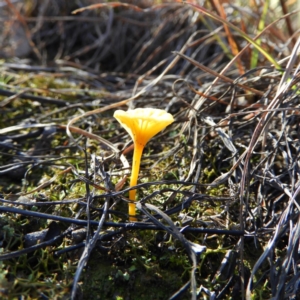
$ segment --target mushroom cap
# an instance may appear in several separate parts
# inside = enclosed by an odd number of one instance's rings
[[[169,125],[175,121],[172,115],[164,110],[153,108],[136,108],[138,109],[130,110],[126,111],[120,110],[115,111],[114,116],[118,121],[122,125],[132,138],[135,144],[138,144],[144,147],[151,138],[162,130]]]

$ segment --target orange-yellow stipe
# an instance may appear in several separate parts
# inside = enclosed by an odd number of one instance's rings
[[[134,152],[132,166],[132,171],[130,183],[130,187],[137,185],[137,181],[139,172],[142,153],[144,148],[147,143],[151,138],[162,130],[167,126],[174,122],[173,116],[165,111],[160,109],[148,108],[137,108],[137,109],[126,111],[119,110],[115,111],[114,116],[118,121],[125,129],[129,134],[133,140],[134,144]],[[136,221],[135,214],[135,204],[130,202],[129,207],[129,221]],[[135,202],[136,198],[136,190],[131,190],[129,193],[129,199]]]

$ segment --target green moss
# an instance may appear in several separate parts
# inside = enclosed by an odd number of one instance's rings
[[[92,257],[88,265],[87,269],[83,275],[83,299],[127,299],[138,300],[142,299],[147,300],[158,299],[166,299],[178,290],[185,282],[182,277],[178,272],[174,272],[174,268],[163,268],[154,264],[158,264],[158,258],[152,261],[148,260],[147,264],[152,266],[146,269],[139,264],[134,263],[133,259],[121,264],[116,263],[115,260],[110,260],[96,252]],[[183,299],[190,299],[189,292]]]

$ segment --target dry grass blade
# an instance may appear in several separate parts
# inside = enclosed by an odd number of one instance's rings
[[[115,2],[111,2],[109,3],[103,3],[95,4],[78,9],[75,10],[71,13],[76,14],[82,12],[86,10],[91,10],[99,8],[108,7],[123,7],[132,9],[136,11],[142,11],[144,10],[139,7],[138,6],[126,3]]]
[[[210,12],[206,9],[197,5],[191,3],[187,3],[190,5],[201,12],[207,15],[213,19],[218,21],[228,26],[237,32],[250,43],[268,59],[276,68],[280,70],[281,68],[279,64],[274,60],[272,56],[262,48],[252,39],[250,37],[237,27],[232,24],[225,19],[222,18]]]
[[[278,282],[271,282],[272,285],[274,285],[275,294],[275,298],[281,297],[283,293],[283,287],[287,284],[286,277],[290,270],[291,266],[291,262],[294,258],[293,257],[293,253],[298,245],[299,243],[299,228],[300,224],[299,217],[292,220],[291,215],[293,210],[293,206],[295,202],[294,197],[290,199],[289,204],[286,208],[281,217],[276,227],[276,230],[272,239],[263,253],[256,263],[252,270],[251,276],[248,284],[247,291],[247,299],[251,299],[251,294],[253,279],[259,268],[267,259],[270,255],[271,251],[274,251],[275,247],[279,240],[288,229],[290,226],[290,237],[286,256],[283,265],[280,269],[284,268],[283,269],[280,277]],[[291,224],[292,221],[295,224]],[[298,190],[299,193],[299,187]]]
[[[144,203],[137,203],[137,208],[150,218],[153,222],[155,224],[163,228],[181,242],[186,249],[191,261],[193,265],[191,273],[191,300],[197,300],[197,290],[195,274],[197,265],[196,248],[200,254],[206,250],[206,247],[195,245],[187,240],[179,231],[169,216],[164,213],[156,207],[150,204]],[[163,220],[169,224],[170,228],[165,227],[161,222],[156,219],[149,213],[147,211],[144,207],[156,213],[161,216]],[[199,251],[200,247],[202,249]]]
[[[234,82],[235,81],[227,77],[212,70],[198,62],[190,58],[183,54],[175,52],[175,54],[187,60],[200,69],[206,72],[211,74],[217,78],[224,80],[226,82],[228,82],[234,84]],[[235,83],[238,87],[242,88],[255,94],[258,95],[262,96],[263,94],[262,92],[246,86],[242,85],[238,83]]]
[[[101,238],[100,231],[101,233],[106,218],[108,209],[109,207],[109,203],[110,197],[107,197],[103,206],[103,212],[96,231],[92,234],[90,227],[90,206],[92,199],[92,195],[88,184],[86,184],[86,192],[87,204],[86,209],[88,218],[87,219],[88,224],[87,229],[86,241],[85,245],[84,250],[80,258],[74,277],[73,286],[71,294],[71,299],[76,299],[78,284],[83,269],[88,261],[91,254],[97,243]],[[95,163],[95,167],[100,171],[101,176],[103,179],[105,184],[105,188],[109,191],[111,187],[108,179],[108,175],[104,172],[103,165],[98,161],[94,158]],[[88,177],[88,173],[87,160],[86,161],[86,177]]]
[[[233,56],[237,56],[239,51],[237,45],[229,28],[227,24],[225,24],[224,27],[229,44],[229,45],[231,48],[231,52]],[[219,13],[221,18],[225,20],[227,19],[226,13],[223,6],[221,4],[219,0],[214,0],[213,2],[216,8]],[[240,75],[244,74],[244,68],[241,62],[240,58],[238,58],[237,61],[239,71]]]
[[[277,108],[284,99],[283,98],[284,93],[290,88],[293,81],[286,82],[290,76],[292,69],[292,67],[296,57],[296,54],[300,45],[300,38],[294,49],[293,54],[290,58],[287,69],[284,73],[279,84],[276,95],[268,106],[266,110],[273,110]],[[259,137],[262,133],[271,119],[275,112],[271,111],[272,112],[265,112],[262,116],[256,128],[248,149],[247,150],[246,163],[244,169],[243,178],[241,184],[241,198],[244,194],[245,185],[246,181],[246,177],[248,173],[248,167],[249,161]]]

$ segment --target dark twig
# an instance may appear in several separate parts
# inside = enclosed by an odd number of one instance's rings
[[[44,247],[50,246],[54,244],[62,238],[64,237],[72,231],[73,230],[68,229],[68,230],[61,234],[47,241],[39,243],[39,244],[20,250],[4,254],[0,255],[0,261],[6,260],[18,257],[21,255],[33,252],[39,249],[46,248]]]
[[[88,222],[85,220],[76,219],[64,217],[32,211],[25,210],[12,207],[0,206],[0,211],[12,213],[30,217],[46,219],[64,222],[70,224],[86,227]],[[104,222],[102,226],[108,227],[123,228],[127,230],[162,230],[161,227],[153,225],[150,223],[133,222],[129,223],[124,223]],[[187,232],[194,233],[202,233],[226,235],[240,236],[244,235],[244,232],[237,230],[232,230],[210,229],[201,228],[185,227],[178,227],[178,231],[189,233]],[[94,226],[98,226],[99,222],[91,220],[90,225]]]
[[[47,97],[36,96],[20,92],[22,93],[18,93],[17,96],[18,98],[25,99],[29,100],[36,101],[43,104],[51,104],[59,106],[68,106],[69,104],[69,102]],[[0,95],[3,96],[11,97],[17,95],[15,94],[17,93],[6,90],[0,88]],[[1,104],[0,106],[1,108]]]

